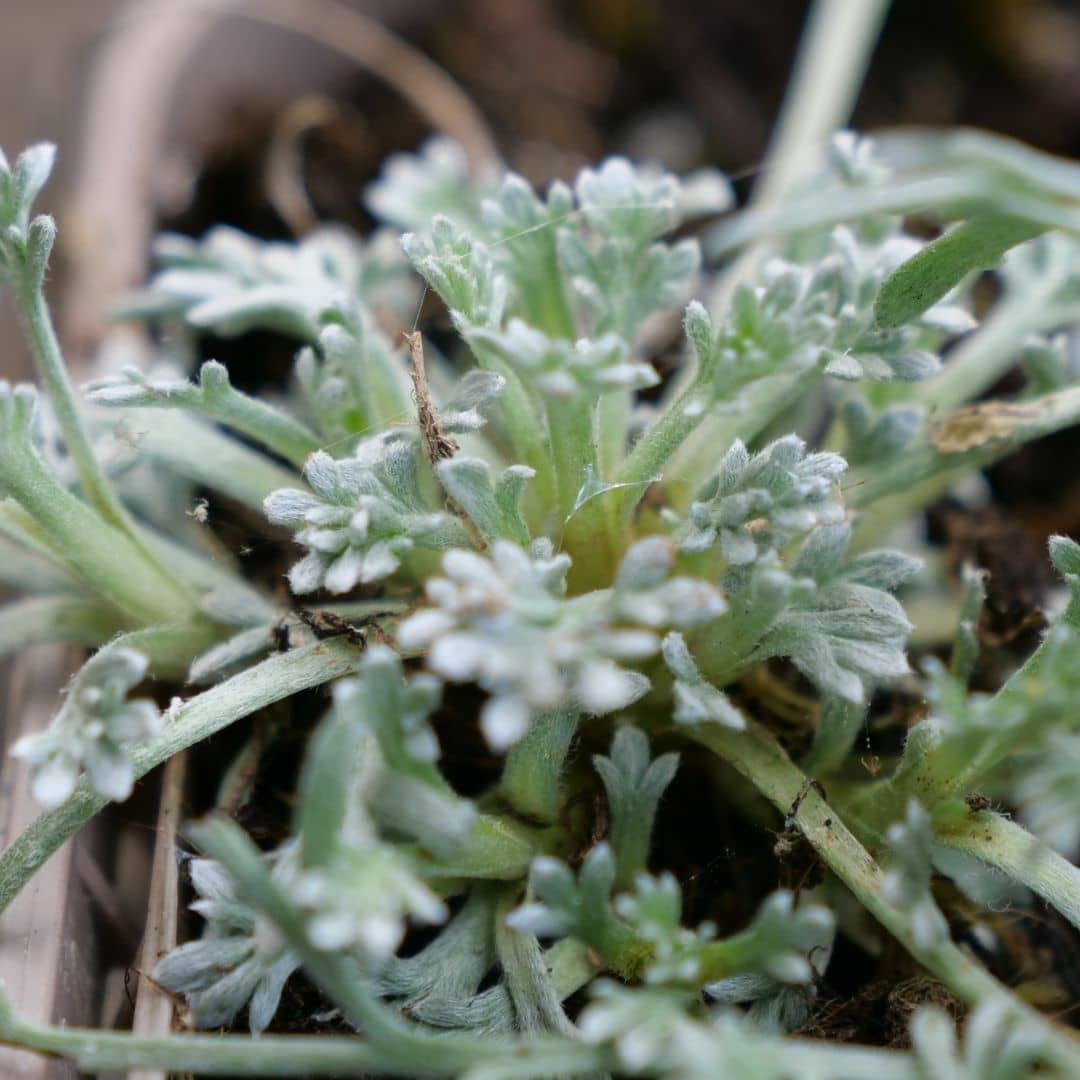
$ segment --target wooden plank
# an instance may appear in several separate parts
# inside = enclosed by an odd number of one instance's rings
[[[139,978],[133,1024],[134,1032],[145,1035],[166,1035],[172,1030],[174,1009],[171,997],[144,975],[149,974],[162,956],[176,947],[179,909],[179,877],[175,843],[182,810],[187,754],[180,753],[169,760],[164,769],[148,907],[147,923],[139,956]],[[140,1069],[129,1071],[128,1080],[167,1080],[163,1070]]]
[[[86,842],[78,837],[67,843],[46,863],[0,918],[0,980],[21,1014],[31,1021],[73,1024],[87,1023],[95,972],[95,944],[87,899],[74,868],[77,845]],[[48,726],[55,711],[61,674],[75,669],[79,654],[67,647],[41,646],[29,650],[13,665],[10,688],[0,728],[12,739]],[[39,809],[31,796],[29,768],[23,762],[5,753],[0,768],[0,845],[5,846],[33,820]],[[72,1066],[26,1053],[0,1048],[0,1076],[16,1080],[72,1080],[78,1075]]]

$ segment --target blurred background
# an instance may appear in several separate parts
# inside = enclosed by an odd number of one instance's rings
[[[148,230],[165,225],[195,232],[220,219],[265,235],[288,235],[303,226],[267,190],[268,156],[284,142],[298,169],[312,216],[366,224],[357,196],[388,152],[416,147],[430,128],[399,92],[338,53],[244,15],[226,15],[227,0],[0,0],[0,143],[10,154],[42,137],[60,142],[62,165],[45,203],[60,218],[61,246],[52,283],[58,294],[71,283],[64,267],[81,269],[78,303],[60,311],[63,334],[77,347],[92,341],[105,290],[141,273],[140,253],[119,248],[144,243]],[[776,114],[808,5],[800,0],[461,0],[356,0],[348,5],[384,23],[441,65],[476,103],[509,165],[538,182],[571,174],[579,165],[616,151],[683,170],[708,162],[733,173],[747,191]],[[862,130],[897,124],[974,124],[1013,135],[1056,153],[1080,157],[1080,6],[1069,0],[895,0],[853,119]],[[25,359],[6,299],[0,309],[0,376],[25,375]],[[273,0],[319,35],[326,22],[308,0]],[[259,0],[241,6],[257,13]]]

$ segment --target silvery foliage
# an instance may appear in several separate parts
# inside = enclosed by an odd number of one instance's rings
[[[1014,746],[1022,737],[1034,749],[1041,749],[1040,740],[1054,730],[1070,736],[1077,729],[1071,705],[1080,686],[1080,675],[1076,664],[1077,632],[1064,622],[1050,628],[1043,641],[1038,670],[1020,672],[997,694],[967,693],[963,682],[953,677],[935,657],[928,657],[922,662],[926,681],[926,696],[931,706],[930,714],[913,729],[908,743],[916,748],[931,743],[941,751],[947,750],[960,757],[1000,741]]]
[[[131,794],[135,773],[130,750],[161,730],[162,718],[154,702],[148,698],[127,699],[128,692],[146,677],[148,661],[145,655],[127,647],[110,647],[100,651],[82,666],[67,689],[63,706],[47,730],[22,737],[10,751],[30,763],[34,770],[33,794],[45,807],[54,807],[65,801],[73,792],[81,771],[85,770],[91,788],[104,797],[121,802]]]
[[[681,925],[682,892],[675,877],[665,872],[657,878],[639,874],[633,891],[620,895],[614,902],[614,909],[653,950],[645,971],[645,982],[700,986],[707,977],[711,954],[722,955],[726,972],[759,972],[782,983],[799,984],[809,983],[814,973],[807,957],[811,950],[830,940],[834,923],[832,914],[825,907],[805,905],[796,908],[793,895],[785,889],[774,893],[761,904],[749,928],[723,941],[715,942],[716,927],[706,922],[691,931]]]
[[[1016,1080],[1038,1074],[1037,1066],[1042,1048],[1042,1037],[1039,1030],[1018,1021],[1008,1002],[999,997],[985,1001],[972,1011],[965,1024],[963,1046],[958,1045],[954,1021],[945,1011],[933,1006],[924,1006],[914,1014],[910,1026],[913,1048],[920,1074],[927,1080]]]
[[[514,929],[539,936],[574,937],[599,949],[625,942],[630,935],[629,929],[616,916],[611,906],[611,895],[617,872],[614,853],[608,843],[602,841],[590,850],[576,875],[560,858],[544,855],[536,857],[531,864],[529,882],[532,900],[514,910],[507,918],[507,924]]]
[[[692,1019],[688,1010],[693,999],[685,992],[677,993],[668,988],[632,988],[604,978],[594,983],[591,1002],[578,1023],[584,1040],[593,1045],[611,1044],[621,1069],[629,1074],[701,1080],[717,1076],[751,1076],[774,1080],[789,1074],[781,1065],[775,1046],[735,1015],[722,1012],[711,1025]]]
[[[384,164],[378,179],[365,189],[364,200],[367,208],[379,219],[401,230],[414,230],[426,227],[436,213],[448,213],[469,220],[476,201],[471,185],[467,158],[463,147],[455,140],[446,136],[434,136],[426,141],[417,153],[392,154]]]
[[[475,346],[489,349],[505,363],[516,368],[542,392],[554,398],[573,398],[585,394],[597,395],[613,389],[637,390],[655,386],[660,378],[649,363],[632,359],[629,347],[625,340],[611,331],[596,339],[581,338],[574,342],[551,337],[518,318],[512,318],[504,331],[497,332],[481,328],[470,333],[467,338]]]
[[[1080,732],[1052,730],[1046,733],[1041,743],[1033,753],[1024,755],[1015,763],[1016,778],[1012,785],[1012,794],[1019,806],[1020,818],[1027,827],[1066,857],[1075,862],[1080,854],[1080,786],[1076,783],[1080,772]]]
[[[429,718],[441,701],[442,685],[434,676],[422,672],[405,677],[401,660],[393,649],[383,644],[371,644],[365,651],[358,677],[339,680],[334,687],[335,708],[351,715],[375,735],[383,761],[389,768],[426,777],[434,776],[434,763],[439,759],[440,747]]]
[[[666,664],[675,678],[673,686],[674,702],[673,717],[677,723],[691,725],[708,722],[713,722],[737,730],[745,729],[746,723],[742,715],[731,703],[725,694],[707,681],[700,671],[682,635],[673,631],[665,637],[662,644],[662,653]]]
[[[625,884],[633,880],[637,873],[646,867],[654,821],[663,794],[674,777],[678,767],[678,755],[670,752],[652,760],[647,736],[637,728],[626,725],[619,728],[612,739],[610,756],[594,755],[593,764],[604,785],[611,821],[611,843],[618,868],[618,882]]]
[[[804,442],[797,435],[787,435],[751,455],[741,440],[736,440],[722,458],[717,473],[691,505],[681,537],[681,547],[690,552],[704,551],[717,545],[728,565],[739,566],[750,564],[766,551],[783,548],[791,539],[819,525],[843,522],[845,515],[837,484],[847,465],[841,456],[832,452],[808,453]]]
[[[485,1033],[510,1032],[514,1027],[516,1009],[504,981],[480,991],[481,984],[497,959],[493,929],[494,895],[484,890],[475,890],[441,933],[417,953],[406,957],[391,957],[375,975],[374,982],[382,996],[400,1002],[401,1008],[416,1020],[442,1028],[465,1028]]]
[[[870,551],[847,560],[846,556],[852,535],[849,524],[820,526],[809,535],[786,572],[767,559],[759,562],[751,573],[748,588],[760,598],[763,611],[777,610],[751,656],[759,660],[774,656],[786,656],[821,690],[852,702],[864,702],[874,686],[909,672],[905,648],[911,626],[899,602],[890,593],[919,570],[918,560],[891,550]]]
[[[882,891],[887,899],[906,913],[911,920],[916,941],[921,948],[928,948],[948,938],[948,926],[932,895],[930,884],[933,871],[934,832],[929,818],[916,799],[911,799],[908,804],[905,819],[889,826],[885,836],[893,858],[882,882]]]
[[[291,899],[308,915],[307,937],[316,948],[334,952],[356,946],[371,961],[383,961],[394,953],[404,938],[408,918],[427,924],[441,924],[449,914],[445,905],[418,877],[409,859],[391,845],[379,843],[373,834],[364,840],[353,835],[348,843],[343,843],[325,865],[300,870],[290,890]]]
[[[31,218],[33,203],[50,176],[55,159],[55,146],[42,143],[30,147],[19,155],[13,168],[0,150],[0,282],[14,284],[18,279],[36,287],[42,282],[55,237],[55,222],[44,214]]]
[[[641,389],[659,381],[652,367],[633,354],[633,345],[643,321],[653,312],[669,308],[688,292],[701,258],[696,240],[668,243],[659,239],[691,215],[728,206],[731,194],[718,177],[705,177],[686,191],[674,176],[637,169],[622,159],[611,159],[598,170],[583,169],[572,189],[556,181],[542,200],[521,177],[511,175],[479,201],[479,225],[466,214],[436,215],[427,232],[405,235],[402,245],[419,272],[447,303],[457,328],[474,349],[496,355],[543,393],[556,397],[594,396],[613,389]],[[540,327],[561,326],[557,335]]]
[[[439,748],[426,719],[439,700],[439,685],[423,674],[405,680],[400,661],[390,648],[374,645],[361,662],[358,676],[335,684],[334,706],[314,736],[304,764],[296,829],[301,839],[298,871],[289,885],[289,895],[307,917],[307,937],[317,949],[334,951],[355,948],[369,965],[382,963],[401,945],[409,918],[422,923],[442,923],[448,915],[444,902],[420,879],[410,853],[382,840],[373,814],[377,793],[389,770],[397,781],[407,777],[438,787],[440,779],[433,765]]]
[[[227,1026],[248,1005],[248,1025],[253,1034],[259,1034],[269,1025],[278,1006],[286,980],[300,965],[299,957],[284,944],[275,927],[236,897],[233,883],[225,868],[209,859],[192,859],[188,864],[191,882],[199,897],[190,907],[205,920],[202,936],[173,950],[155,966],[154,978],[169,991],[184,995],[191,1012],[191,1021],[196,1027],[213,1028]],[[273,878],[282,885],[295,873],[296,855],[295,844],[290,844],[270,856]]]
[[[261,241],[229,226],[214,227],[200,240],[167,233],[157,239],[153,253],[160,268],[145,291],[129,298],[123,312],[143,316],[181,316],[189,326],[231,337],[255,329],[274,329],[300,341],[315,344],[324,328],[335,323],[349,325],[357,318],[360,302],[383,299],[379,291],[396,285],[406,267],[382,236],[364,245],[344,229],[319,229],[296,243]]]
[[[648,688],[646,677],[620,665],[648,659],[659,650],[660,640],[654,629],[664,625],[692,625],[713,619],[725,609],[721,595],[702,581],[669,576],[675,551],[651,538],[629,549],[612,589],[567,599],[563,595],[570,558],[554,554],[549,541],[536,541],[526,550],[506,540],[496,541],[487,555],[459,549],[448,552],[443,559],[444,576],[427,580],[426,591],[430,604],[405,620],[398,630],[398,645],[407,650],[426,650],[428,667],[443,678],[455,682],[475,681],[491,695],[481,713],[481,726],[491,747],[503,750],[526,734],[532,715],[574,701],[587,712],[600,715],[626,707]]]
[[[311,490],[281,489],[268,496],[263,506],[270,521],[294,531],[296,541],[308,549],[308,554],[290,570],[289,581],[294,594],[307,594],[321,587],[335,593],[347,593],[358,584],[369,584],[392,575],[405,555],[415,547],[444,548],[467,542],[468,537],[459,520],[445,510],[431,508],[421,492],[418,451],[414,440],[392,431],[361,440],[351,456],[339,460],[322,450],[310,455],[303,472]]]
[[[231,337],[255,329],[277,331],[305,344],[293,369],[302,402],[325,438],[335,439],[364,430],[387,415],[407,411],[407,378],[389,339],[372,313],[384,306],[404,319],[415,304],[415,289],[395,240],[383,231],[363,243],[344,229],[319,229],[296,244],[261,241],[229,227],[215,227],[199,240],[167,234],[158,239],[154,253],[161,268],[146,289],[129,297],[122,313],[146,317],[178,317],[194,329]]]
[[[884,329],[874,326],[871,302],[888,274],[920,249],[920,242],[897,234],[871,246],[860,240],[850,227],[836,226],[823,251],[806,264],[775,256],[764,264],[757,283],[741,283],[734,293],[730,320],[714,345],[719,369],[735,386],[781,369],[798,370],[817,365],[836,379],[913,380],[928,378],[941,364],[924,342],[946,333],[955,334],[970,330],[976,324],[962,308],[938,306],[925,313],[921,325]]]
[[[42,441],[42,431],[43,427],[39,397],[35,387],[22,383],[13,386],[5,380],[0,380],[0,453],[4,458],[35,451]],[[0,492],[5,492],[4,477],[0,474]]]
[[[582,169],[574,185],[576,203],[591,232],[565,224],[555,230],[561,275],[569,281],[574,302],[592,335],[610,330],[632,342],[646,315],[677,302],[700,263],[700,251],[696,240],[686,239],[671,244],[656,241],[683,222],[686,210],[681,182],[673,175],[636,168],[623,158],[611,158],[598,169]],[[730,205],[730,192],[718,182],[710,210],[719,211]]]
[[[676,878],[665,872],[658,877],[637,873],[632,890],[612,898],[616,877],[615,855],[606,842],[590,850],[577,875],[559,859],[544,855],[533,860],[529,886],[534,899],[512,912],[507,922],[516,929],[544,936],[572,936],[587,944],[611,962],[616,955],[642,975],[646,984],[699,988],[714,975],[718,964],[726,974],[757,971],[785,983],[807,983],[813,975],[806,954],[830,936],[834,921],[828,909],[814,906],[796,907],[789,891],[774,892],[760,907],[748,929],[718,942],[714,925],[706,922],[691,930],[681,925],[682,893]]]
[[[855,395],[844,401],[840,409],[840,416],[845,428],[845,456],[850,465],[861,465],[871,461],[884,460],[906,448],[918,434],[925,421],[925,411],[921,406],[900,404],[888,406],[876,413],[862,396]]]

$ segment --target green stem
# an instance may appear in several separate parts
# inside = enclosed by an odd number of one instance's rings
[[[964,338],[951,353],[942,370],[931,379],[918,385],[913,396],[940,416],[976,398],[996,383],[1012,366],[1026,338],[1046,324],[1048,306],[1062,287],[1060,277],[1054,275],[1027,280],[1023,291],[1011,291],[996,305],[977,331]]]
[[[61,552],[64,562],[78,573],[79,577],[139,623],[155,623],[189,619],[195,616],[195,603],[187,590],[161,571],[156,562],[147,557],[141,544],[100,517],[96,511],[60,486],[36,454],[28,449],[6,455],[7,472],[3,479],[4,484],[44,533],[53,549]]]
[[[328,1035],[310,1036],[251,1036],[218,1034],[150,1036],[115,1031],[43,1026],[29,1023],[15,1015],[6,999],[0,999],[0,1042],[74,1060],[81,1073],[122,1072],[136,1068],[156,1068],[172,1073],[213,1074],[234,1077],[358,1076],[385,1071],[375,1051],[359,1038]]]
[[[526,736],[512,747],[507,756],[501,782],[502,793],[512,809],[533,821],[549,825],[558,818],[560,782],[567,754],[581,714],[577,708],[564,708],[543,714],[535,720]]]
[[[0,608],[0,657],[15,652],[29,645],[46,642],[62,642],[87,646],[98,645],[108,640],[122,628],[122,621],[115,612],[96,599],[63,593],[56,595],[32,597],[19,600]]]
[[[614,483],[628,485],[618,493],[620,515],[624,521],[629,518],[650,484],[659,479],[668,461],[709,413],[708,405],[712,400],[706,380],[700,373],[641,437],[615,474]]]
[[[972,855],[1004,872],[1029,888],[1068,919],[1074,926],[1080,929],[1080,870],[1050,847],[1016,823],[998,814],[989,811],[969,814],[939,832],[936,837],[941,843]]]
[[[799,800],[795,824],[828,866],[855,895],[869,912],[918,960],[962,1000],[973,1006],[988,1000],[998,1000],[1025,1026],[1044,1035],[1044,1056],[1067,1071],[1073,1068],[1080,1046],[1077,1035],[1054,1024],[1015,997],[950,940],[924,947],[920,945],[908,911],[889,902],[882,889],[883,871],[816,788],[807,785],[807,779],[769,736],[754,729],[739,733],[715,724],[682,728],[683,733],[731,763],[744,776],[785,816]]]
[[[499,399],[499,406],[517,463],[525,464],[534,469],[536,474],[527,488],[526,499],[533,511],[534,531],[544,532],[552,523],[544,519],[559,505],[558,488],[551,439],[537,402],[516,372],[491,350],[473,341],[471,347],[480,365],[504,378],[507,382]]]
[[[886,460],[852,470],[844,482],[848,505],[855,509],[873,508],[856,527],[854,547],[862,549],[875,542],[899,521],[906,519],[933,501],[955,481],[1006,456],[1027,443],[1077,423],[1080,418],[1080,387],[1074,386],[1019,404],[987,403],[982,413],[955,413],[943,419],[937,435],[938,445],[929,439]],[[958,440],[954,449],[940,449],[941,442],[953,430]],[[959,447],[973,443],[968,450]]]
[[[303,690],[318,686],[355,670],[359,658],[356,649],[342,639],[330,639],[274,656],[184,703],[170,713],[164,730],[151,742],[133,753],[135,777],[139,779],[173,755],[203,740],[237,720]],[[84,777],[73,795],[58,807],[42,814],[0,855],[0,912],[55,850],[109,802],[92,791]]]
[[[205,620],[191,625],[170,625],[143,628],[119,635],[110,641],[110,646],[131,648],[144,654],[149,659],[149,673],[152,678],[162,680],[183,680],[187,677],[193,658],[220,641],[223,635],[220,628]]]
[[[562,1007],[561,1000],[548,969],[547,960],[535,936],[509,928],[505,922],[506,916],[517,905],[520,887],[516,885],[504,892],[495,912],[495,940],[497,953],[516,1016],[516,1028],[527,1036],[550,1032],[571,1035],[574,1030]]]
[[[297,467],[301,467],[309,454],[319,448],[319,438],[301,422],[261,400],[243,393],[232,386],[225,366],[215,361],[207,361],[200,370],[198,385],[188,384],[187,388],[175,393],[155,390],[153,386],[132,387],[130,393],[135,397],[131,404],[137,407],[185,408],[240,432],[259,442]],[[110,405],[110,392],[116,393],[110,387],[96,393],[97,398]]]
[[[550,434],[559,499],[557,506],[560,519],[565,519],[571,514],[590,469],[596,477],[598,468],[594,438],[594,405],[584,394],[575,399],[545,398],[544,402]]]
[[[861,832],[868,837],[879,837],[892,821],[900,819],[910,798],[915,797],[930,812],[944,800],[975,791],[983,779],[1007,756],[1033,737],[1032,724],[1015,724],[990,732],[982,730],[964,731],[951,737],[942,733],[939,728],[924,720],[910,730],[899,765],[891,776],[860,788],[847,804]],[[1030,702],[1048,648],[1046,639],[1010,677],[995,696],[995,702],[1016,699],[1019,703]],[[1076,628],[1070,617],[1071,605],[1064,617]]]
[[[227,495],[261,515],[263,499],[274,490],[298,486],[299,479],[293,470],[285,468],[233,438],[196,418],[173,411],[157,411],[152,415],[132,413],[132,423],[138,426],[135,437],[140,452],[194,483]]]
[[[770,215],[805,178],[835,131],[845,127],[855,103],[877,38],[889,6],[889,0],[815,0],[799,45],[794,68],[749,208],[754,214]],[[725,307],[737,283],[751,274],[764,255],[767,241],[762,239],[746,250],[724,273],[715,301]]]
[[[94,455],[80,416],[47,303],[40,285],[28,280],[30,274],[15,276],[13,291],[39,375],[47,390],[68,451],[76,468],[80,484],[89,501],[112,527],[130,534],[129,519]]]
[[[306,971],[338,1005],[347,1019],[366,1035],[378,1057],[380,1071],[399,1073],[411,1068],[413,1075],[459,1075],[473,1066],[528,1052],[524,1043],[515,1053],[514,1044],[495,1039],[479,1041],[475,1036],[452,1033],[434,1033],[402,1018],[381,1003],[355,960],[339,953],[322,952],[310,943],[303,914],[292,905],[270,873],[263,856],[238,826],[219,816],[191,828],[192,839],[205,853],[223,864],[234,879],[239,897],[267,917],[301,958]],[[548,1042],[555,1060],[546,1060],[542,1050],[538,1050],[533,1075],[595,1070],[597,1052],[567,1039]],[[558,1060],[569,1052],[571,1060]]]
[[[675,510],[684,511],[700,488],[715,472],[723,455],[737,438],[749,445],[770,423],[807,393],[811,384],[823,377],[816,366],[804,370],[765,377],[745,385],[737,391],[741,410],[721,415],[712,415],[687,437],[684,444],[673,457],[669,471],[671,482],[666,485],[670,504]]]

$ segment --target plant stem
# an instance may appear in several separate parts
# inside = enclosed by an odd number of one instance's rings
[[[786,816],[799,798],[795,824],[829,867],[872,914],[919,961],[959,997],[972,1006],[991,999],[1001,1000],[1023,1025],[1043,1034],[1045,1056],[1067,1071],[1074,1066],[1080,1043],[1075,1033],[1057,1026],[1015,997],[950,940],[925,947],[919,945],[909,912],[887,901],[882,889],[883,871],[822,796],[768,735],[754,729],[739,733],[715,724],[682,728],[682,732],[728,761]]]
[[[39,375],[47,390],[68,451],[76,468],[80,484],[88,500],[114,528],[130,534],[130,521],[95,457],[80,416],[49,310],[41,286],[28,280],[29,274],[15,276],[13,291]]]
[[[45,642],[64,642],[88,646],[100,645],[122,629],[123,621],[116,612],[94,598],[62,593],[57,595],[28,597],[0,607],[0,657],[9,654],[29,645]]]
[[[303,914],[292,905],[270,873],[263,856],[238,826],[219,816],[191,828],[192,840],[209,855],[223,864],[234,879],[239,897],[266,916],[299,955],[306,971],[338,1005],[347,1019],[366,1035],[378,1057],[380,1071],[398,1072],[411,1069],[413,1075],[459,1075],[470,1067],[515,1053],[506,1043],[498,1040],[482,1041],[471,1035],[432,1032],[402,1018],[380,1002],[355,960],[338,953],[322,952],[310,943]],[[533,1066],[537,1074],[596,1069],[596,1051],[566,1040],[550,1044],[565,1050],[578,1049],[571,1067],[544,1062],[542,1052]]]
[[[576,504],[578,495],[586,481],[587,469],[597,476],[598,465],[594,440],[594,406],[584,394],[577,399],[564,400],[545,396],[544,404],[550,433],[559,498],[557,505],[560,519],[568,517]]]
[[[502,793],[512,809],[533,821],[549,825],[556,820],[559,806],[559,785],[566,757],[580,717],[580,711],[574,707],[546,712],[534,721],[527,735],[512,747],[507,756],[501,782]]]
[[[270,704],[354,671],[360,657],[355,647],[340,639],[330,639],[274,656],[178,706],[169,716],[164,730],[151,742],[132,753],[136,780],[173,755],[214,734],[235,721]],[[0,855],[0,912],[54,851],[109,802],[94,792],[84,777],[71,797],[58,807],[42,814]]]
[[[120,635],[110,641],[109,647],[124,647],[133,649],[146,655],[149,661],[148,673],[152,678],[162,680],[182,680],[186,678],[193,659],[222,639],[223,632],[208,621],[201,621],[192,625],[172,625],[148,627],[135,630]]]
[[[562,1007],[561,999],[553,983],[544,954],[535,935],[514,930],[504,921],[518,900],[519,886],[515,885],[503,893],[495,914],[495,940],[497,953],[516,1014],[516,1028],[527,1035],[555,1032],[570,1036],[574,1030]]]
[[[672,456],[708,414],[711,397],[703,376],[699,374],[641,437],[615,474],[615,484],[628,485],[616,494],[620,517],[627,520],[651,483],[661,478],[664,467]]]
[[[536,474],[526,491],[526,500],[532,512],[534,532],[546,530],[551,523],[540,519],[540,514],[550,514],[551,509],[558,506],[558,488],[551,439],[538,405],[519,375],[492,350],[472,340],[470,344],[480,365],[504,378],[507,382],[499,399],[499,406],[517,463],[525,464],[534,469]]]
[[[1057,276],[1027,278],[1023,291],[1011,291],[993,309],[981,327],[958,344],[939,373],[916,387],[913,397],[940,415],[975,399],[999,380],[1016,361],[1017,354],[1028,336],[1047,324],[1047,310],[1053,298],[1063,285]]]
[[[757,214],[773,211],[805,177],[833,133],[847,124],[889,4],[889,0],[815,0],[799,45],[795,66],[785,92],[782,108],[748,209]],[[745,250],[724,274],[711,307],[726,306],[737,282],[752,273],[763,255],[767,241],[761,240]]]
[[[943,418],[938,429],[937,443],[927,438],[920,444],[880,461],[854,469],[844,481],[848,505],[855,509],[874,507],[856,527],[854,547],[863,550],[888,532],[891,527],[931,503],[957,479],[994,462],[1034,440],[1075,424],[1080,416],[1080,387],[1072,386],[1020,404],[995,409],[995,403],[988,403],[983,413],[957,412]],[[969,448],[941,449],[942,440],[954,425],[961,439],[978,440]]]
[[[297,467],[302,467],[307,457],[319,447],[319,439],[306,425],[262,400],[243,393],[232,386],[222,365],[209,362],[203,366],[201,374],[202,393],[196,396],[190,407],[202,414],[256,440]],[[169,406],[167,395],[163,395],[160,405]]]
[[[996,813],[987,811],[969,814],[937,833],[937,839],[944,844],[975,856],[1021,882],[1062,914],[1080,930],[1080,870],[1050,847],[1016,823]]]
[[[807,393],[811,384],[822,377],[816,366],[804,370],[765,377],[745,385],[738,390],[739,401],[744,407],[738,412],[710,416],[691,432],[672,460],[668,472],[672,478],[666,486],[670,504],[675,510],[683,511],[705,481],[715,472],[722,457],[737,438],[748,445],[782,413]]]
[[[6,455],[7,472],[2,482],[43,531],[50,545],[61,554],[65,564],[73,568],[81,579],[138,622],[156,623],[196,618],[194,598],[146,555],[142,544],[101,517],[96,511],[60,486],[38,456],[29,448]]]
[[[166,466],[173,472],[193,482],[228,496],[262,515],[263,500],[274,490],[296,486],[301,482],[297,474],[194,416],[168,411],[156,410],[151,414],[133,412],[139,426],[135,436],[140,453]]]

